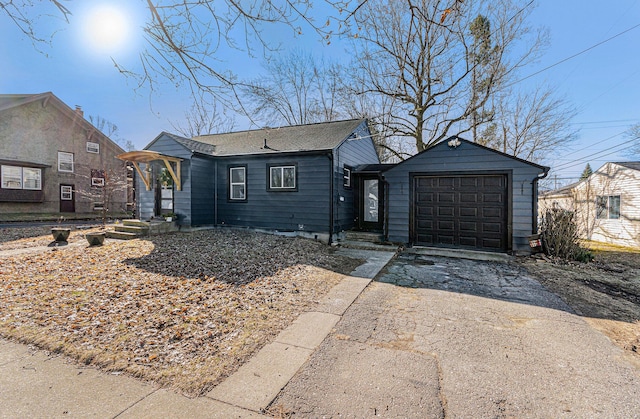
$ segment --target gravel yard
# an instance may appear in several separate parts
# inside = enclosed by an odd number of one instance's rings
[[[105,371],[128,374],[173,388],[188,395],[202,394],[233,372],[254,353],[271,340],[300,314],[311,309],[327,291],[363,261],[337,256],[329,246],[308,240],[229,230],[206,230],[190,233],[176,233],[129,241],[109,240],[101,248],[82,245],[84,231],[73,231],[69,241],[77,245],[41,252],[0,256],[0,335],[68,356],[82,363],[98,366]],[[48,227],[29,229],[0,229],[0,251],[47,245],[52,242]]]

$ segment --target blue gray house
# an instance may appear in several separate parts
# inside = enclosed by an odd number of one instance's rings
[[[527,237],[536,231],[537,180],[546,175],[548,168],[527,162],[461,139],[453,138],[398,164],[380,164],[367,121],[361,119],[201,136],[190,139],[163,132],[142,151],[125,153],[119,157],[133,163],[138,173],[137,204],[139,218],[148,219],[167,213],[176,213],[181,226],[231,226],[285,232],[333,243],[349,230],[376,232],[386,241],[410,245],[469,248],[509,253],[530,251]]]

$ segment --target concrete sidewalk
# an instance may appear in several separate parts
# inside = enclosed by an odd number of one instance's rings
[[[148,383],[121,375],[104,373],[90,367],[82,367],[61,356],[47,354],[28,346],[0,340],[0,418],[41,418],[64,417],[134,418],[177,417],[202,418],[244,418],[265,417],[260,414],[297,372],[338,322],[347,309],[376,275],[394,256],[394,252],[347,249],[340,249],[338,253],[352,257],[366,259],[366,263],[362,265],[329,292],[313,312],[304,313],[236,372],[202,398],[190,399]]]

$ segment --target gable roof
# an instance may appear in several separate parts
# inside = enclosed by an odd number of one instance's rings
[[[550,167],[540,165],[502,152],[467,140],[457,136],[452,136],[444,140],[419,153],[418,153],[399,163],[395,166],[400,166],[404,163],[418,157],[425,153],[427,153],[436,148],[447,147],[452,147],[451,141],[457,140],[459,141],[458,145],[453,145],[453,147],[458,147],[460,143],[464,143],[502,156],[506,158],[520,162],[537,168],[544,172],[544,176],[548,174]]]
[[[192,150],[215,156],[227,156],[257,154],[269,154],[287,152],[317,151],[332,150],[347,140],[360,125],[366,121],[365,119],[348,120],[302,125],[260,129],[221,134],[214,134],[195,137],[191,140],[178,137],[177,141]]]
[[[37,94],[0,94],[0,112],[27,104],[39,101],[43,101],[43,108],[49,105],[53,106],[69,118],[75,123],[90,132],[95,132],[104,139],[112,143],[120,152],[124,152],[124,149],[95,127],[92,123],[85,119],[82,112],[78,110],[74,110],[51,92],[46,92]]]
[[[631,169],[640,171],[640,162],[613,162],[613,164],[614,164],[625,167]]]

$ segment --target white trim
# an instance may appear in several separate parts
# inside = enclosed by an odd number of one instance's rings
[[[68,172],[73,173],[74,171],[74,155],[73,153],[58,151],[58,171],[61,172]],[[66,169],[62,169],[60,166],[64,164],[68,164],[72,165],[70,170]]]
[[[71,186],[65,185],[61,185],[60,188],[61,193],[60,196],[60,200],[70,201],[73,200],[73,189]]]
[[[229,200],[243,201],[247,199],[246,188],[246,167],[242,166],[235,167],[229,167]],[[240,171],[242,174],[242,181],[236,182],[233,181],[233,171]],[[240,197],[234,197],[234,191],[240,190]],[[240,189],[236,189],[236,187],[240,187]]]
[[[104,186],[105,182],[104,178],[92,178],[91,181],[91,186]]]
[[[86,150],[88,153],[92,153],[99,154],[100,150],[100,144],[98,143],[86,141]]]
[[[269,181],[270,189],[296,189],[296,165],[287,165],[285,166],[270,166],[269,169]],[[284,172],[285,169],[293,169],[293,186],[284,186],[285,181]],[[273,173],[274,169],[280,172],[280,185],[274,186],[274,182]]]

